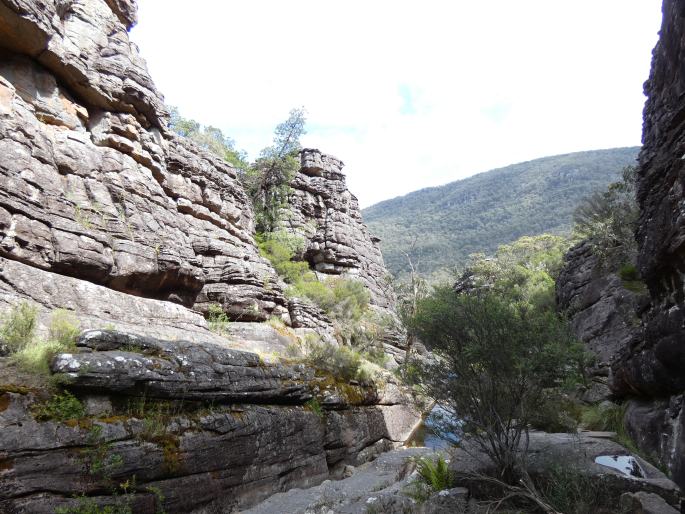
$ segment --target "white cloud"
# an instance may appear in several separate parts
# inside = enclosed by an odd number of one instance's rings
[[[555,0],[492,0],[485,2],[458,0],[391,1],[251,0],[195,0],[192,5],[180,0],[146,0],[140,3],[140,23],[132,32],[159,88],[184,115],[221,128],[252,155],[270,142],[272,130],[294,107],[305,106],[310,116],[304,143],[344,159],[350,187],[364,206],[420,188],[447,182],[498,166],[558,153],[640,144],[643,81],[648,77],[650,57],[660,23],[660,0],[578,0],[572,3]]]

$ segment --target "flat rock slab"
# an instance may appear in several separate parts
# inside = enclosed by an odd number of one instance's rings
[[[195,343],[187,341],[168,341],[116,331],[94,330],[83,333],[77,344],[84,352],[57,355],[51,365],[51,372],[68,376],[72,388],[135,395],[145,395],[160,398],[233,402],[282,403],[301,404],[312,397],[307,384],[313,377],[313,371],[301,365],[285,366],[264,364],[256,354],[230,349],[211,343]]]

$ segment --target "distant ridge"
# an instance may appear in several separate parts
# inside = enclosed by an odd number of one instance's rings
[[[470,254],[480,252],[491,253],[501,244],[510,242],[524,235],[533,235],[545,232],[560,233],[570,230],[573,211],[582,198],[605,187],[617,178],[624,167],[635,163],[640,147],[627,147],[611,149],[588,151],[546,157],[485,172],[441,186],[422,189],[403,196],[381,202],[363,210],[364,220],[375,235],[381,238],[381,246],[387,267],[396,275],[406,272],[408,268],[404,252],[409,250],[416,239],[412,258],[420,262],[420,272],[429,275],[443,269],[465,264]]]

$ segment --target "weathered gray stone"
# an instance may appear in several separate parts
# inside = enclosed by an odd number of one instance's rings
[[[214,408],[189,414],[175,414],[159,419],[152,431],[149,423],[135,415],[116,416],[84,423],[37,422],[30,414],[31,396],[4,392],[0,417],[3,445],[0,451],[0,512],[54,513],[54,506],[70,504],[68,497],[83,494],[96,494],[109,490],[110,483],[136,476],[136,490],[141,496],[134,504],[136,514],[155,514],[161,506],[168,513],[182,513],[219,501],[228,511],[232,508],[253,504],[275,492],[295,487],[307,487],[321,482],[328,475],[323,447],[323,425],[317,416],[299,407],[268,407]],[[163,506],[155,503],[155,497],[147,487],[155,487],[164,497]],[[114,498],[102,495],[97,501],[101,504],[113,503]],[[97,433],[92,426],[101,427]]]
[[[393,406],[371,406],[357,407],[345,410],[328,412],[326,418],[326,438],[325,445],[329,467],[337,469],[342,472],[345,464],[358,465],[378,455],[376,451],[361,453],[364,449],[378,443],[387,448],[400,445],[409,437],[421,420],[420,412],[412,410],[403,405]]]
[[[187,341],[165,341],[114,331],[97,330],[85,332],[79,339],[77,346],[93,350],[86,353],[58,354],[51,363],[52,373],[67,375],[71,387],[113,393],[148,396],[158,398],[250,403],[303,403],[312,397],[307,383],[313,379],[313,371],[302,366],[265,365],[256,354],[230,349],[211,343],[195,343]]]
[[[644,337],[637,340],[624,351],[613,367],[614,389],[622,395],[634,395],[652,403],[664,405],[685,392],[685,282],[682,277],[685,266],[685,211],[682,207],[684,194],[682,178],[685,149],[685,121],[682,97],[685,86],[685,71],[682,66],[685,49],[685,2],[681,0],[663,0],[663,18],[659,40],[653,52],[650,76],[645,85],[646,102],[643,114],[643,146],[638,159],[637,196],[640,212],[636,235],[638,246],[638,267],[649,289],[652,307],[643,315]],[[647,445],[645,449],[669,452],[682,446],[681,437],[682,415],[674,411],[672,421],[667,421],[655,412],[665,413],[667,409],[660,407],[655,410],[640,408],[647,420],[636,419],[638,409],[627,419],[631,432],[640,434],[639,443]],[[681,449],[677,454],[661,453],[658,458],[668,465],[680,487],[685,487],[685,453]],[[649,427],[666,431],[647,434],[642,428],[646,420]],[[661,437],[669,442],[662,445]]]
[[[220,303],[233,319],[266,320],[270,315],[287,316],[287,306],[280,281],[268,263],[259,256],[252,237],[252,212],[234,170],[227,163],[201,150],[183,138],[162,134],[157,128],[145,128],[132,114],[101,111],[75,103],[43,67],[26,59],[12,58],[0,67],[0,75],[5,76],[6,112],[0,123],[0,149],[5,157],[0,164],[0,176],[4,176],[0,192],[0,256],[53,272],[85,279],[126,293],[173,301],[205,311],[210,303]]]
[[[680,512],[668,504],[662,497],[652,493],[638,492],[636,493],[624,493],[620,498],[620,506],[622,514],[677,514]]]
[[[315,149],[304,149],[301,153],[301,168],[291,183],[292,191],[289,200],[288,215],[284,223],[287,230],[304,238],[307,244],[302,256],[321,275],[340,275],[360,281],[368,288],[372,306],[378,309],[380,314],[394,320],[399,327],[395,312],[395,296],[387,278],[388,273],[383,262],[378,239],[371,235],[363,221],[356,197],[349,192],[346,185],[342,161]],[[404,334],[400,327],[386,335],[387,342],[396,345],[403,343]]]
[[[0,17],[3,33],[3,47],[37,60],[78,96],[92,106],[107,110],[132,113],[146,124],[161,128],[165,127],[167,115],[161,94],[157,91],[136,48],[129,40],[126,30],[134,21],[135,3],[127,0],[75,0],[67,3],[54,0],[35,1],[25,0],[13,0],[0,3]]]
[[[570,318],[572,330],[597,360],[590,371],[596,378],[596,383],[584,396],[584,400],[594,403],[607,398],[610,394],[605,377],[609,372],[610,367],[622,349],[628,347],[632,341],[641,336],[640,320],[637,313],[642,297],[624,287],[619,276],[604,270],[596,256],[592,252],[592,245],[586,241],[572,248],[564,257],[564,265],[557,280],[556,293],[558,308]]]
[[[671,473],[673,480],[679,484],[685,483],[685,469],[682,456],[685,452],[685,409],[683,394],[666,399],[638,400],[629,400],[624,421],[628,432],[639,448]]]
[[[361,514],[373,508],[377,511],[391,514],[407,512],[422,512],[419,505],[409,497],[401,495],[402,488],[416,477],[411,475],[414,468],[410,458],[433,454],[427,448],[411,448],[385,453],[372,462],[358,467],[353,475],[341,481],[326,481],[315,487],[303,490],[292,490],[286,493],[277,494],[251,509],[247,510],[245,514],[301,514],[317,512],[326,513],[331,512],[336,513]]]

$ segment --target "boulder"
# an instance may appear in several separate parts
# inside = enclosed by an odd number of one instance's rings
[[[624,493],[620,499],[621,514],[678,514],[680,511],[672,507],[661,497],[652,493],[639,492],[635,493]]]

